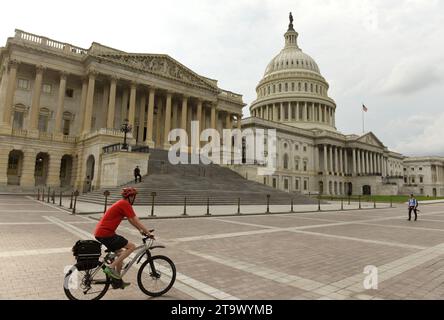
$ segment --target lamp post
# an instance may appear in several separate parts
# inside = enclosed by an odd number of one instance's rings
[[[125,119],[123,124],[121,126],[121,132],[125,133],[124,134],[124,140],[122,148],[122,150],[128,150],[128,145],[126,141],[127,137],[127,133],[131,132],[132,131],[132,127],[129,123],[128,119]]]

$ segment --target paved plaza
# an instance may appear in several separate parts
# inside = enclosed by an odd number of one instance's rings
[[[205,217],[142,220],[147,227],[156,229],[157,243],[166,245],[167,249],[156,249],[173,259],[177,268],[177,279],[173,289],[160,299],[272,299],[444,299],[444,203],[422,205],[418,223],[407,221],[405,204],[389,208],[304,213]],[[0,299],[66,299],[63,290],[63,269],[75,261],[70,249],[78,239],[91,237],[98,215],[71,215],[67,211],[25,196],[1,195],[0,203]],[[103,299],[153,299],[146,296],[137,288],[136,277],[137,268],[133,268],[125,277],[132,285],[124,290],[110,290]],[[363,283],[368,275],[364,273],[365,266],[376,266],[378,270],[378,289],[365,290]],[[141,241],[137,232],[125,221],[117,231],[137,244]]]

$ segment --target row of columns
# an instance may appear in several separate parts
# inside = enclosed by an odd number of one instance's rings
[[[350,174],[354,176],[359,175],[372,175],[381,174],[385,177],[388,173],[387,166],[387,157],[384,157],[382,154],[366,150],[357,149],[353,148],[351,151],[351,168],[349,159],[350,155],[347,148],[339,147],[341,146],[325,145],[323,147],[323,168],[324,175],[329,173],[342,175],[343,174]],[[319,156],[320,149],[318,149],[318,154],[317,158],[320,159],[320,154]]]
[[[88,77],[83,79],[82,85],[81,104],[79,112],[81,124],[81,133],[85,134],[90,132],[92,128],[92,119],[94,104],[94,96],[96,80],[98,72],[93,71],[89,72]],[[146,123],[147,131],[146,144],[153,146],[153,126],[154,118],[155,98],[158,89],[150,86],[146,91],[148,95],[148,113],[145,121],[145,110],[146,96],[144,93],[140,99],[139,125],[143,128],[142,124]],[[40,100],[42,88],[43,73],[45,69],[41,66],[37,66],[30,113],[30,130],[37,130],[40,106]],[[3,122],[11,124],[11,119],[14,96],[16,88],[18,62],[12,60],[9,65],[8,82],[7,91],[5,101],[5,109],[3,113]],[[116,128],[114,123],[116,108],[117,77],[111,76],[109,88],[105,89],[108,102],[106,116],[106,128]],[[55,122],[55,133],[62,133],[62,127],[65,91],[66,90],[67,74],[61,71],[56,111]],[[172,103],[173,92],[166,90],[166,99],[163,111],[164,115],[164,124],[163,141],[167,142],[169,133],[171,129]],[[138,83],[132,81],[130,85],[128,118],[129,124],[134,127],[136,116],[136,100]],[[181,123],[180,127],[186,130],[188,119],[188,100],[192,97],[182,94]],[[217,105],[211,102],[210,107],[210,127],[217,129],[216,113]],[[197,122],[198,120],[202,131],[203,109],[203,100],[198,99],[197,106]],[[226,119],[226,126],[231,128],[231,119],[233,114],[227,112]],[[237,118],[237,127],[240,129],[241,114],[234,114]],[[139,130],[139,141],[143,140],[143,130]],[[122,114],[126,113],[126,107],[122,110]],[[177,113],[173,116],[177,117]]]
[[[281,102],[257,107],[252,110],[252,116],[262,118],[268,120],[285,122],[283,121],[304,121],[328,123],[330,125],[334,126],[335,124],[334,109],[329,106],[317,103],[299,102]],[[292,117],[294,113],[295,117]]]

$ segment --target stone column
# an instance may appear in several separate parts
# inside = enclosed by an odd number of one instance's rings
[[[281,122],[284,122],[285,120],[285,112],[283,103],[281,101],[280,106],[280,111],[281,115],[280,113],[281,117],[279,118],[281,118]]]
[[[330,159],[329,171],[333,174],[334,171],[333,166],[333,147],[331,146],[329,146],[329,157],[330,155],[329,159],[330,157],[329,161]]]
[[[353,161],[352,166],[352,175],[355,176],[357,172],[356,171],[356,150],[354,147],[352,150],[352,158],[353,156],[352,163]]]
[[[324,175],[328,175],[328,166],[327,149],[327,145],[324,145],[324,166],[323,171]]]
[[[149,95],[148,108],[147,121],[146,123],[147,129],[146,144],[151,147],[154,147],[153,134],[154,105],[155,93],[155,88],[149,88]]]
[[[226,117],[226,129],[231,129],[232,127],[231,118],[231,114],[227,112]]]
[[[111,77],[110,88],[110,93],[108,105],[107,120],[107,128],[114,128],[115,111],[116,91],[117,78],[115,77]]]
[[[129,109],[128,116],[128,122],[130,126],[134,129],[135,120],[136,104],[136,97],[137,83],[135,82],[131,82],[130,93]]]
[[[336,145],[334,148],[334,157],[335,155],[334,164],[334,171],[335,173],[339,173],[339,165],[338,152],[338,148]]]
[[[289,101],[288,104],[287,109],[288,107],[288,121],[292,121],[292,108],[291,101]]]
[[[370,164],[369,157],[369,151],[365,151],[365,173],[368,174],[370,173],[370,169],[369,162]]]
[[[9,70],[7,86],[6,96],[3,114],[3,122],[8,124],[11,125],[11,120],[12,110],[14,102],[14,98],[15,94],[17,77],[18,62],[14,60],[13,60],[9,62]],[[3,76],[6,77],[6,74]]]
[[[308,107],[307,102],[304,102],[304,106],[303,119],[304,121],[308,121]]]
[[[358,174],[362,174],[361,167],[362,163],[361,154],[361,150],[357,149],[356,151],[357,155],[357,172]]]
[[[126,87],[124,88],[123,89],[121,105],[121,118],[120,116],[121,122],[128,117],[127,113],[128,101],[128,88]]]
[[[20,186],[24,188],[34,188],[35,186],[35,170],[36,156],[37,154],[35,150],[27,148],[21,151],[23,151],[23,157],[24,155],[22,169],[21,175],[22,174],[20,182]]]
[[[242,118],[242,114],[238,114],[237,117],[237,129],[240,130],[241,130],[241,124]]]
[[[344,161],[345,169],[344,167],[344,172],[345,174],[349,174],[348,163],[348,154],[347,149],[344,148],[343,153]]]
[[[276,104],[273,104],[273,116],[272,120],[276,122],[279,121],[278,112],[278,108]]]
[[[55,133],[62,133],[62,124],[64,108],[64,100],[66,88],[67,73],[65,72],[61,72],[60,77],[59,89],[58,94],[57,106],[55,120]]]
[[[211,105],[211,127],[212,129],[216,129],[217,131],[216,114],[216,105]]]
[[[188,96],[183,95],[182,102],[181,119],[181,128],[186,131],[187,129],[187,123],[188,105]]]
[[[140,145],[141,142],[143,142],[144,135],[145,119],[145,112],[146,98],[146,94],[144,93],[142,93],[139,104],[140,107],[139,112],[139,127],[137,141]]]
[[[296,104],[296,121],[300,121],[299,112],[299,100]]]
[[[341,147],[339,150],[339,174],[343,174],[343,151]]]
[[[88,78],[83,76],[82,81],[82,87],[79,112],[78,121],[79,121],[78,134],[82,134],[84,125],[86,104],[88,85]]]
[[[92,71],[89,75],[88,86],[86,102],[85,113],[84,125],[83,130],[83,134],[89,133],[91,130],[92,119],[93,105],[94,99],[95,81],[97,73],[93,72]]]
[[[58,154],[49,153],[49,158],[48,172],[47,179],[47,185],[53,188],[59,188],[60,186],[60,176],[61,160],[62,156]]]
[[[171,108],[172,96],[172,92],[167,92],[166,105],[165,112],[165,116],[164,135],[164,149],[168,149],[171,145],[169,141],[168,142],[168,137],[171,127]]]
[[[32,98],[32,103],[30,113],[30,124],[29,126],[30,130],[37,130],[38,128],[38,122],[40,110],[40,101],[42,85],[43,74],[44,68],[41,66],[36,66],[36,74],[33,91]]]

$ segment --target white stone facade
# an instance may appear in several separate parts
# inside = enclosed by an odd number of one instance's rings
[[[128,136],[129,145],[145,146],[164,149],[169,147],[168,134],[173,128],[184,128],[190,133],[192,120],[199,121],[200,129],[213,128],[220,130],[240,124],[244,105],[241,95],[217,87],[217,81],[197,74],[167,55],[126,53],[94,42],[88,50],[22,31],[17,29],[14,37],[8,38],[5,47],[0,48],[0,189],[33,189],[37,186],[72,188],[82,190],[101,187],[102,159],[104,146],[123,143],[123,134],[120,129],[126,118],[133,131]],[[130,164],[127,169],[139,163],[129,156]],[[106,186],[111,182],[107,177]]]

